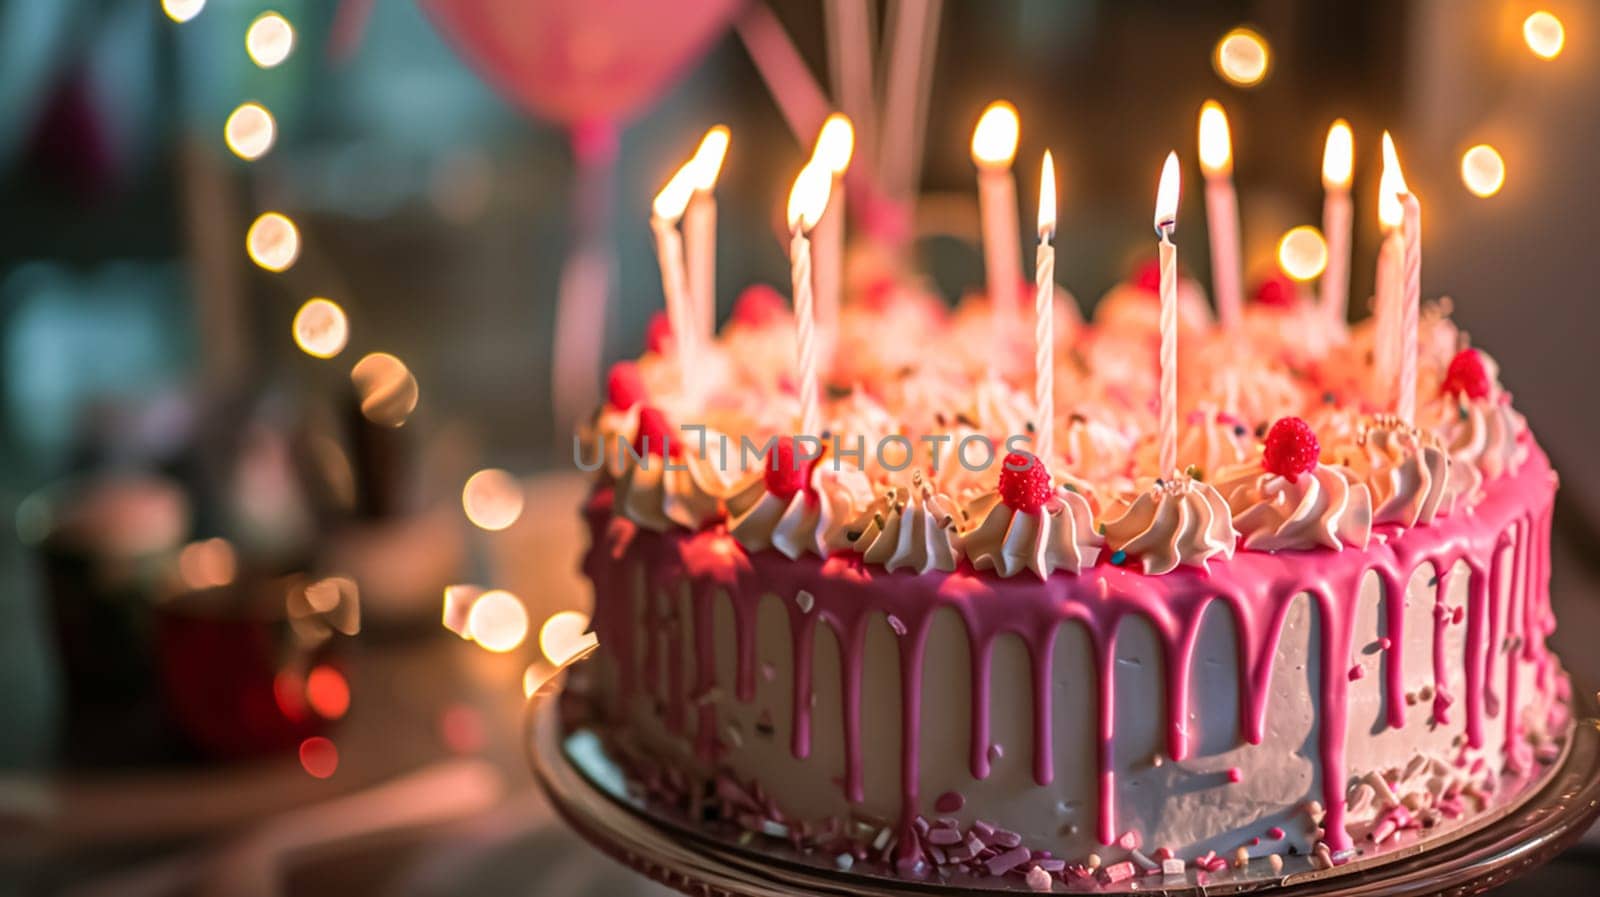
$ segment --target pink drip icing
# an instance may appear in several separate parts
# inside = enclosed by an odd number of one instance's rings
[[[1436,599],[1432,614],[1434,622],[1433,631],[1433,671],[1434,683],[1433,716],[1436,723],[1443,726],[1449,723],[1448,709],[1452,702],[1449,692],[1448,671],[1448,661],[1446,639],[1451,613],[1446,601],[1453,574],[1452,568],[1437,573]]]
[[[1403,584],[1422,566],[1448,572],[1464,559],[1469,569],[1466,676],[1469,742],[1481,744],[1484,682],[1500,636],[1522,635],[1522,650],[1507,652],[1505,721],[1508,745],[1518,744],[1517,677],[1522,662],[1537,662],[1540,677],[1554,677],[1555,663],[1538,638],[1548,630],[1548,521],[1555,480],[1542,453],[1535,450],[1517,475],[1497,482],[1474,511],[1405,532],[1391,527],[1368,551],[1243,552],[1204,571],[1188,568],[1157,578],[1105,563],[1078,576],[1000,579],[964,566],[953,573],[891,577],[851,556],[793,561],[771,552],[746,555],[721,526],[694,533],[653,534],[610,518],[610,491],[599,489],[586,509],[597,543],[584,564],[599,593],[594,623],[604,652],[619,660],[616,693],[621,707],[636,693],[635,607],[621,559],[635,559],[646,574],[644,595],[668,595],[691,579],[695,641],[694,692],[702,696],[717,685],[710,605],[721,591],[731,599],[737,631],[737,698],[751,702],[755,692],[756,608],[762,595],[810,592],[816,601],[813,615],[789,610],[794,650],[793,752],[803,758],[811,749],[812,644],[817,620],[831,626],[841,645],[846,798],[863,802],[862,688],[867,626],[874,617],[893,614],[906,628],[900,639],[902,828],[920,816],[922,673],[931,616],[952,608],[966,624],[974,662],[971,757],[974,776],[987,775],[991,693],[988,671],[994,640],[1009,633],[1022,639],[1033,662],[1034,777],[1042,786],[1053,779],[1050,680],[1055,634],[1067,622],[1081,623],[1091,640],[1099,676],[1096,743],[1099,759],[1098,837],[1107,845],[1115,841],[1116,628],[1130,614],[1147,619],[1159,636],[1168,670],[1168,750],[1179,758],[1191,748],[1185,722],[1192,654],[1206,606],[1220,600],[1233,617],[1241,665],[1241,735],[1250,744],[1262,741],[1274,656],[1293,598],[1309,593],[1321,620],[1320,757],[1326,839],[1335,851],[1351,846],[1345,820],[1347,702],[1355,613],[1362,581],[1370,570],[1384,583],[1389,647],[1385,660],[1390,725],[1403,724]],[[1502,596],[1497,554],[1514,531],[1514,571]],[[701,709],[699,740],[703,753],[714,743],[715,718]],[[672,681],[667,705],[689,701],[688,689]],[[903,838],[900,860],[915,863],[917,838]],[[1435,632],[1435,688],[1446,685],[1438,663],[1443,638]],[[654,674],[655,639],[647,640],[645,669]]]
[[[1386,615],[1386,635],[1389,645],[1384,653],[1387,717],[1388,724],[1393,728],[1403,728],[1405,724],[1406,703],[1404,699],[1404,683],[1403,644],[1405,628],[1404,622],[1407,587],[1407,582],[1385,572],[1380,572],[1379,579],[1381,584]]]

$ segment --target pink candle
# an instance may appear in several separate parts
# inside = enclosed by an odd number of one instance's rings
[[[1398,303],[1395,355],[1399,368],[1395,414],[1408,425],[1414,423],[1416,407],[1418,319],[1420,304],[1420,271],[1421,219],[1420,204],[1406,185],[1394,145],[1389,133],[1383,134],[1383,150],[1386,174],[1392,170],[1393,176],[1389,186],[1401,210],[1401,229],[1402,245],[1395,297]]]
[[[1052,243],[1056,226],[1056,191],[1053,158],[1048,149],[1043,156],[1039,205],[1035,287],[1035,332],[1036,354],[1035,362],[1036,440],[1036,453],[1048,466],[1053,450],[1054,417],[1053,411],[1054,349],[1054,329],[1053,320],[1055,252]]]
[[[729,144],[729,133],[727,127],[718,124],[708,131],[688,166],[693,191],[684,215],[683,226],[688,266],[687,279],[691,296],[697,337],[707,342],[714,336],[716,312],[715,283],[717,206],[713,191]]]
[[[1232,178],[1231,139],[1226,115],[1219,103],[1209,99],[1202,107],[1199,125],[1199,154],[1206,185],[1206,207],[1213,273],[1213,286],[1219,320],[1225,330],[1237,330],[1242,318],[1241,254],[1237,195]]]
[[[1172,151],[1166,159],[1159,184],[1154,219],[1155,228],[1159,238],[1160,276],[1160,366],[1159,468],[1156,475],[1163,478],[1174,473],[1177,461],[1177,249],[1171,238],[1175,230],[1180,184],[1180,173],[1176,153]]]
[[[985,110],[974,132],[972,143],[972,157],[979,171],[979,190],[981,225],[988,293],[992,308],[997,316],[1017,317],[1020,298],[1017,291],[1021,280],[1020,241],[1018,230],[1018,208],[1012,164],[1018,143],[1020,126],[1015,107],[1004,101],[996,101]]]
[[[797,329],[797,375],[801,412],[798,434],[815,436],[819,433],[820,413],[818,390],[816,332],[810,232],[823,214],[831,188],[832,174],[826,167],[812,163],[804,167],[795,182],[789,197],[787,218],[791,233],[792,288]]]
[[[1375,305],[1376,323],[1373,346],[1374,364],[1373,400],[1379,405],[1398,411],[1398,380],[1401,373],[1404,340],[1401,335],[1404,299],[1403,270],[1404,241],[1402,227],[1404,209],[1400,197],[1407,192],[1389,134],[1383,132],[1384,159],[1378,198],[1379,217],[1385,236],[1378,258]]]
[[[692,305],[684,263],[684,250],[678,226],[688,204],[693,189],[689,174],[689,165],[679,170],[655,198],[651,223],[655,239],[667,311],[672,328],[681,389],[687,394],[691,394],[696,386],[690,362],[695,353],[695,338],[697,318]]]
[[[833,177],[827,206],[811,235],[813,259],[813,283],[816,295],[818,325],[824,334],[825,342],[830,344],[837,329],[841,301],[843,257],[846,216],[846,193],[843,187],[843,178],[851,160],[854,144],[854,133],[850,120],[837,112],[825,121],[815,145],[811,161],[827,168]]]
[[[1328,260],[1321,279],[1319,303],[1336,334],[1344,334],[1347,330],[1349,275],[1352,240],[1353,211],[1350,189],[1353,173],[1353,137],[1348,123],[1339,118],[1330,128],[1325,146],[1322,169],[1322,179],[1325,191],[1323,218],[1323,232],[1327,242]]]

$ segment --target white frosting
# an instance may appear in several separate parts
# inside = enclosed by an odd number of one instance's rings
[[[1204,567],[1214,557],[1231,558],[1236,540],[1230,509],[1216,489],[1206,483],[1182,474],[1157,480],[1135,496],[1118,517],[1105,523],[1104,532],[1107,546],[1139,561],[1146,574],[1165,574],[1183,565]]]
[[[1407,426],[1393,417],[1379,416],[1368,421],[1359,428],[1354,440],[1335,445],[1332,451],[1334,462],[1349,468],[1355,478],[1365,483],[1374,500],[1374,524],[1393,523],[1408,527],[1428,523],[1450,507],[1449,456],[1432,435]]]
[[[1233,528],[1241,534],[1245,549],[1267,551],[1323,547],[1337,550],[1346,545],[1364,549],[1370,538],[1373,513],[1370,495],[1364,483],[1353,482],[1346,470],[1318,463],[1312,471],[1291,478],[1267,472],[1258,460],[1219,471],[1214,484],[1233,512]]]
[[[658,455],[650,455],[635,463],[630,455],[616,486],[616,508],[620,514],[648,530],[663,532],[675,526],[695,531],[722,517],[722,503],[730,483],[716,465],[692,452],[684,451],[681,458],[665,459]]]
[[[749,553],[773,548],[793,560],[808,553],[825,558],[849,545],[844,528],[872,502],[870,482],[860,470],[825,459],[816,463],[811,472],[809,486],[786,499],[767,491],[763,477],[758,474],[729,501],[735,510],[730,523],[730,533]]]
[[[1067,488],[1058,488],[1037,512],[1018,511],[1006,505],[997,493],[986,494],[967,509],[968,518],[980,521],[964,540],[964,550],[977,570],[991,569],[1004,578],[1029,569],[1042,580],[1060,569],[1076,574],[1095,563],[1104,540],[1096,533],[1090,502],[1082,495]]]
[[[963,516],[955,502],[947,496],[934,491],[915,474],[910,488],[892,488],[872,503],[871,508],[849,529],[853,545],[867,563],[883,565],[890,573],[903,568],[924,574],[934,570],[951,572],[955,570],[961,556],[957,529]]]

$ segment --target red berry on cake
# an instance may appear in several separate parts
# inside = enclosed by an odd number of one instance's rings
[[[1463,396],[1470,399],[1487,399],[1493,391],[1493,384],[1486,365],[1481,354],[1475,349],[1468,348],[1461,351],[1450,362],[1443,385],[1443,390],[1446,394]]]
[[[659,409],[646,404],[640,410],[637,428],[633,445],[634,453],[641,457],[669,457],[675,459],[681,457],[681,441],[673,434],[672,429],[665,416]]]
[[[670,319],[665,312],[656,312],[649,321],[646,328],[645,341],[647,351],[656,354],[664,354],[672,340],[673,333]]]
[[[765,460],[764,480],[767,491],[777,498],[787,501],[803,489],[808,489],[811,472],[816,463],[816,459],[808,459],[802,464],[797,461],[795,442],[791,436],[780,437]]]
[[[646,399],[646,391],[637,365],[628,361],[621,361],[612,366],[607,376],[607,402],[611,407],[625,411]]]
[[[755,284],[742,291],[735,301],[731,315],[731,321],[740,325],[757,328],[782,322],[789,314],[788,302],[777,290],[765,284]]]
[[[1260,306],[1278,309],[1290,309],[1297,303],[1299,298],[1299,286],[1292,280],[1278,271],[1258,285],[1253,301]]]
[[[1034,513],[1044,506],[1051,492],[1051,480],[1049,472],[1038,458],[1027,452],[1011,452],[1006,455],[999,477],[998,492],[1003,502],[1010,508],[1018,512]]]
[[[1277,420],[1266,436],[1262,460],[1263,467],[1270,473],[1288,478],[1292,483],[1301,474],[1310,472],[1316,468],[1320,452],[1320,444],[1315,434],[1305,421],[1297,417],[1288,417]]]
[[[1159,260],[1153,259],[1142,264],[1136,271],[1131,281],[1136,287],[1151,293],[1159,294],[1161,272]]]

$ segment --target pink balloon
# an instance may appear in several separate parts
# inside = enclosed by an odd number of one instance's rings
[[[599,120],[618,122],[640,110],[710,46],[745,0],[417,0],[436,25],[487,81],[536,115],[565,124]]]

